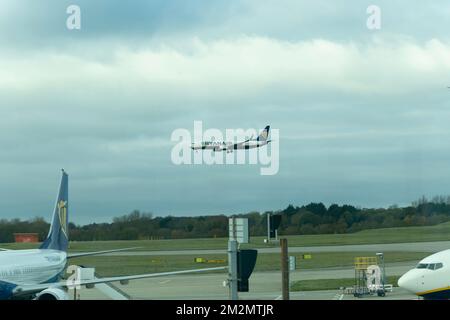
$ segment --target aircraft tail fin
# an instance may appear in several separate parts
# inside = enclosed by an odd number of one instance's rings
[[[258,137],[257,140],[258,141],[266,141],[268,137],[269,133],[270,127],[269,125],[265,127],[265,128]]]
[[[66,172],[62,169],[62,174],[61,181],[52,218],[50,229],[47,237],[45,241],[41,244],[40,249],[49,249],[63,251],[67,251],[68,245],[69,244],[68,227],[68,176]]]

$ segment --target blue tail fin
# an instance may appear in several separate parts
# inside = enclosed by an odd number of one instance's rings
[[[50,230],[46,240],[42,244],[39,249],[50,249],[62,251],[67,251],[69,241],[68,232],[68,219],[69,215],[68,198],[68,176],[66,172],[62,169],[62,176],[58,194],[54,211],[52,218]]]
[[[265,127],[265,128],[257,138],[257,141],[266,141],[268,137],[270,128],[269,124],[268,126]]]

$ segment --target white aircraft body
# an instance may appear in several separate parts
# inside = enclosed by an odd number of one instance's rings
[[[450,250],[445,250],[429,256],[420,261],[416,267],[403,275],[398,281],[399,286],[427,300],[442,299],[450,299]]]
[[[191,148],[193,150],[213,150],[214,152],[227,151],[225,152],[230,153],[236,150],[244,150],[258,148],[262,146],[266,145],[272,141],[268,139],[267,141],[270,129],[270,126],[266,126],[264,130],[261,133],[256,139],[252,139],[252,138],[242,142],[234,143],[232,142],[206,141],[199,143],[192,143]]]
[[[133,248],[80,253],[67,253],[69,243],[68,230],[68,175],[63,169],[61,182],[49,233],[46,239],[41,245],[39,249],[27,250],[14,250],[0,249],[0,299],[26,299],[47,300],[68,300],[67,290],[72,284],[68,281],[60,281],[66,269],[68,258],[86,256],[128,250]],[[77,280],[77,285],[93,287],[95,284],[120,281],[124,285],[130,280],[181,274],[226,269],[226,267],[209,268],[171,272],[102,278],[97,278],[90,280]]]

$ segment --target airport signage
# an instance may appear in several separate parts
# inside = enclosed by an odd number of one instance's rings
[[[246,218],[230,218],[229,221],[229,238],[235,240],[239,243],[243,244],[244,243],[249,243],[249,238],[248,219]]]
[[[291,271],[295,271],[296,269],[296,256],[289,256],[289,270]]]

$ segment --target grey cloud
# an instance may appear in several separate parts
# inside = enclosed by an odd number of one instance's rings
[[[449,186],[447,163],[449,157],[448,92],[445,88],[450,67],[448,35],[430,32],[435,27],[440,29],[447,25],[448,3],[429,5],[423,3],[405,10],[406,2],[381,2],[386,19],[383,32],[375,36],[364,29],[365,5],[344,5],[343,1],[333,3],[288,1],[282,7],[276,1],[209,2],[138,2],[133,6],[80,1],[86,20],[86,30],[76,36],[54,26],[65,20],[64,1],[53,7],[30,2],[28,8],[18,5],[0,25],[11,26],[22,18],[29,22],[10,31],[10,37],[0,42],[0,147],[2,151],[0,158],[0,217],[48,216],[51,212],[60,168],[65,167],[71,177],[71,208],[75,222],[103,221],[136,208],[161,214],[187,214],[232,213],[283,208],[290,203],[299,204],[314,201],[349,203],[364,206],[384,206],[395,203],[406,204],[423,194],[445,193]],[[193,120],[203,120],[205,128],[261,128],[267,124],[280,130],[280,173],[270,177],[260,176],[258,166],[174,166],[170,160],[170,135],[176,127],[192,130]],[[408,22],[420,17],[429,17],[423,25],[407,29]],[[101,17],[99,21],[90,20],[93,15]]]

